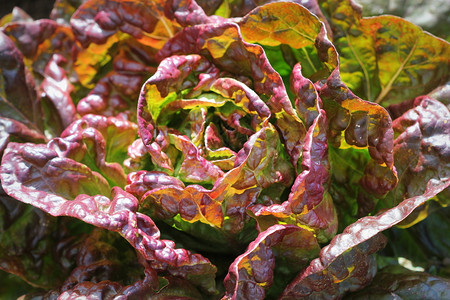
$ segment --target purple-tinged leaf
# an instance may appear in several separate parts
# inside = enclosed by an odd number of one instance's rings
[[[279,299],[287,300],[290,299],[315,299],[319,298],[328,299],[341,299],[345,293],[358,290],[370,283],[375,276],[377,268],[375,258],[370,255],[385,247],[386,242],[386,238],[380,234],[371,239],[351,248],[347,248],[346,252],[339,256],[334,257],[330,262],[323,258],[325,249],[332,248],[333,242],[321,250],[320,257],[313,260],[308,267],[301,272],[285,289]]]
[[[446,188],[450,185],[450,179],[443,183],[434,181],[428,183],[426,191],[422,194],[405,200],[396,206],[376,216],[368,216],[360,219],[347,227],[342,233],[335,236],[327,247],[322,248],[319,258],[312,261],[309,267],[302,272],[285,290],[281,299],[292,299],[292,297],[316,297],[320,296],[340,298],[346,291],[355,291],[367,285],[375,275],[376,267],[374,261],[370,259],[369,255],[385,247],[386,239],[379,233],[396,225],[405,219],[417,208]]]
[[[359,292],[347,296],[346,299],[366,299],[370,300],[381,299],[390,299],[394,298],[401,299],[446,299],[450,297],[450,281],[449,279],[436,276],[423,272],[415,272],[399,266],[390,266],[379,271],[370,285]]]
[[[1,158],[6,147],[9,142],[26,142],[26,141],[38,143],[40,142],[44,142],[45,139],[43,135],[31,129],[24,124],[20,122],[13,119],[6,118],[0,117],[0,156]]]
[[[92,232],[79,246],[76,258],[76,266],[59,289],[53,291],[53,294],[59,294],[60,299],[70,299],[76,296],[96,296],[101,298],[124,295],[128,297],[143,297],[146,295],[152,295],[158,288],[158,282],[157,273],[152,269],[148,263],[136,254],[133,248],[121,239],[120,235],[96,227]],[[142,280],[142,271],[145,274]]]
[[[330,137],[330,143],[339,147],[344,143],[356,147],[368,147],[371,157],[379,164],[392,168],[393,164],[393,138],[392,121],[386,110],[378,105],[361,99],[354,95],[341,80],[338,69],[336,69],[326,81],[323,85],[317,86],[319,94],[323,101],[325,110],[329,119],[330,125],[329,131]]]
[[[76,119],[76,115],[75,106],[70,95],[73,89],[73,86],[70,82],[65,70],[61,66],[67,61],[61,54],[54,54],[45,68],[44,73],[45,77],[40,87],[43,93],[41,96],[49,99],[53,105],[49,110],[52,111],[54,106],[54,108],[59,117],[62,128],[66,127]],[[61,131],[54,134],[55,136],[60,134]]]
[[[55,0],[55,2],[53,6],[53,8],[50,14],[50,19],[54,20],[59,23],[61,24],[70,25],[70,20],[72,16],[79,6],[83,3],[87,1],[88,0]]]
[[[437,185],[447,184],[450,180],[450,113],[446,106],[438,101],[426,96],[417,98],[414,102],[414,107],[392,122],[397,137],[394,142],[394,150],[395,166],[399,175],[399,183],[396,188],[391,191],[383,201],[384,206],[391,206],[400,202],[404,199],[423,194],[427,189],[429,184]],[[402,223],[403,226],[410,226],[426,217],[426,210],[414,217],[411,216],[406,223]]]
[[[179,180],[174,177],[170,176],[163,172],[151,171],[140,171],[128,174],[126,191],[134,195],[140,200],[144,195],[146,193],[151,190],[170,186],[179,188],[183,189],[185,187],[182,181]]]
[[[64,219],[57,219],[48,215],[39,209],[20,202],[4,193],[0,186],[0,269],[18,276],[28,283],[33,286],[47,289],[56,287],[62,283],[65,277],[69,275],[77,250],[77,245],[81,236],[72,235],[67,229],[68,222]]]
[[[0,31],[0,116],[6,118],[15,120],[24,124],[32,130],[42,134],[43,125],[42,123],[39,99],[36,93],[35,84],[33,79],[24,64],[22,55],[9,37]]]
[[[66,71],[71,71],[72,63],[72,51],[76,51],[75,39],[70,27],[58,23],[52,20],[44,19],[31,22],[20,22],[8,24],[2,31],[11,38],[25,58],[25,63],[31,72],[44,76],[45,70],[53,55],[58,54],[62,55],[69,63]]]
[[[280,204],[273,204],[269,206],[258,204],[250,208],[258,221],[260,227],[263,230],[277,221],[306,226],[310,229],[314,230],[318,236],[319,241],[324,242],[328,240],[336,233],[337,227],[337,221],[336,214],[332,200],[328,193],[329,177],[328,146],[326,137],[327,119],[324,110],[321,109],[321,102],[320,98],[316,98],[313,109],[317,112],[317,116],[307,131],[303,146],[301,167],[303,171],[298,175],[292,187],[287,201]]]
[[[73,84],[77,82],[72,70],[73,61],[72,54],[76,49],[74,37],[69,27],[57,23],[51,20],[37,20],[39,21],[11,23],[2,30],[6,34],[14,41],[24,56],[24,62],[31,72],[39,85],[37,89],[40,96],[40,103],[42,107],[45,131],[47,136],[58,136],[63,130],[67,126],[76,119],[75,111],[75,107],[71,97],[74,88]]]
[[[9,143],[3,155],[1,170],[2,178],[2,186],[8,194],[17,199],[21,199],[25,197],[30,199],[35,198],[39,199],[41,197],[46,200],[35,203],[35,206],[44,210],[50,213],[60,204],[66,199],[74,199],[80,194],[86,194],[91,195],[100,194],[109,195],[110,189],[109,185],[105,178],[96,172],[94,172],[85,165],[72,159],[59,156],[57,151],[42,144],[37,145],[28,143],[24,144],[13,143]]]
[[[313,234],[308,230],[292,225],[274,225],[259,234],[255,240],[250,243],[246,251],[235,259],[233,263],[229,266],[229,271],[225,279],[224,283],[226,291],[225,296],[221,299],[264,299],[274,280],[274,270],[276,266],[275,258],[282,259],[284,263],[297,271],[318,253],[320,248]]]
[[[19,7],[15,6],[12,10],[12,12],[8,14],[3,16],[0,20],[0,27],[2,27],[12,22],[32,22],[33,18],[22,9]]]
[[[154,73],[154,55],[156,51],[150,47],[142,44],[131,38],[116,41],[100,46],[93,44],[87,49],[81,49],[78,54],[76,68],[79,77],[82,84],[93,88],[88,95],[80,100],[77,105],[77,110],[81,115],[92,114],[101,114],[107,116],[117,116],[121,115],[124,119],[134,120],[135,116],[136,100],[138,97],[142,84],[148,76]],[[112,69],[95,83],[97,73],[109,68],[112,63]],[[110,61],[112,53],[114,56],[114,60]],[[96,47],[101,49],[91,49]]]
[[[71,23],[76,38],[86,47],[91,43],[102,44],[106,42],[110,37],[118,32],[122,32],[130,35],[137,39],[149,44],[160,41],[167,40],[167,38],[173,36],[177,29],[172,22],[168,21],[164,15],[164,1],[139,1],[135,0],[127,1],[120,1],[116,0],[110,1],[103,0],[99,1],[94,0],[90,0],[83,3],[72,16]]]
[[[100,133],[106,144],[106,149],[97,151],[97,155],[103,151],[105,152],[104,159],[108,162],[114,162],[122,164],[127,156],[128,147],[132,144],[136,137],[137,131],[137,126],[135,123],[117,118],[94,115],[87,115],[68,126],[61,135],[62,138],[67,138],[73,135],[77,135],[89,128],[94,129]]]
[[[174,249],[174,242],[160,240],[160,234],[158,229],[151,219],[147,216],[137,212],[138,199],[115,186],[110,193],[111,199],[101,195],[90,196],[82,193],[83,191],[74,193],[76,197],[64,197],[53,194],[49,190],[48,186],[37,186],[32,188],[24,185],[19,186],[13,182],[20,182],[16,176],[24,176],[16,170],[11,170],[7,164],[2,164],[2,184],[8,194],[25,203],[31,204],[54,216],[71,216],[101,228],[120,233],[149,263],[152,269],[160,271],[166,271],[171,275],[183,277],[201,287],[204,291],[209,293],[214,292],[214,279],[215,267],[206,259],[198,254],[193,254],[183,249]],[[10,160],[8,150],[16,144],[10,143],[3,159]],[[93,179],[91,174],[91,184]]]
[[[207,16],[201,6],[197,4],[197,2],[193,0],[170,0],[166,2],[164,13],[171,20],[175,19],[182,27],[186,27],[199,24],[216,23],[222,23],[227,21],[223,18],[217,15]]]

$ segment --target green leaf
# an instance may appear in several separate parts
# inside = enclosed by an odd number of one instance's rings
[[[356,19],[352,23],[342,27],[341,35],[335,36],[335,44],[340,54],[340,69],[343,80],[358,96],[385,106],[401,102],[427,93],[448,81],[450,74],[450,63],[448,59],[450,55],[450,45],[445,41],[425,32],[419,27],[403,19],[392,16],[380,16],[368,18]],[[357,18],[355,12],[352,17]]]
[[[243,37],[248,42],[257,43],[263,46],[267,53],[267,55],[274,67],[283,76],[288,76],[297,62],[301,63],[304,75],[314,81],[327,77],[338,64],[336,51],[326,38],[324,26],[317,17],[304,7],[292,2],[281,2],[277,3],[272,3],[257,7],[241,19],[239,23]]]

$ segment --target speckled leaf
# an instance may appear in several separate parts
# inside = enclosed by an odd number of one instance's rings
[[[449,43],[424,31],[419,27],[401,18],[392,16],[383,16],[367,18],[361,18],[361,9],[351,1],[324,1],[323,6],[330,16],[330,21],[335,31],[334,41],[340,55],[340,69],[343,81],[360,97],[386,106],[390,104],[398,103],[427,93],[449,80],[449,65],[450,47]]]
[[[36,131],[36,135],[40,134],[44,140],[42,132],[43,128],[39,99],[36,92],[34,81],[24,64],[22,55],[11,39],[2,32],[0,32],[0,115],[2,118],[13,119],[26,125],[31,130]]]
[[[329,130],[329,143],[335,146],[344,148],[350,145],[356,148],[367,147],[372,158],[380,165],[385,165],[392,169],[393,163],[393,136],[392,121],[389,115],[385,109],[377,104],[362,100],[353,94],[341,80],[339,70],[336,69],[326,81],[325,84],[321,84],[317,86],[319,94],[323,101],[325,110],[330,123]]]
[[[237,156],[234,168],[229,171],[216,181],[212,189],[206,189],[197,185],[184,186],[182,182],[163,173],[145,172],[132,173],[128,178],[129,183],[127,187],[128,191],[141,198],[142,207],[152,215],[169,223],[183,222],[194,223],[198,221],[211,227],[211,230],[218,230],[218,234],[226,236],[228,240],[242,231],[249,219],[246,213],[246,208],[255,203],[261,190],[268,187],[283,190],[292,182],[292,169],[288,163],[286,155],[282,155],[282,147],[277,132],[272,126],[252,135]],[[193,235],[197,234],[193,226],[177,224],[177,227],[183,226],[183,230]],[[190,171],[196,172],[195,168]]]
[[[224,283],[226,291],[225,296],[221,299],[265,299],[266,293],[272,286],[274,279],[274,271],[280,261],[275,261],[276,258],[286,260],[283,262],[290,266],[295,265],[294,269],[298,270],[317,254],[320,248],[313,234],[308,230],[292,225],[275,225],[260,233],[256,239],[250,243],[246,251],[235,259],[230,266],[229,271],[225,279]]]
[[[337,54],[333,46],[327,39],[324,24],[320,22],[317,17],[304,7],[292,2],[281,2],[277,3],[271,3],[258,7],[243,17],[239,24],[244,39],[249,42],[261,44],[264,48],[269,59],[276,70],[283,76],[289,76],[294,66],[297,62],[301,62],[303,71],[306,77],[310,78],[314,81],[327,77],[338,65]]]
[[[420,206],[450,185],[450,180],[444,183],[430,182],[423,194],[404,200],[400,204],[377,215],[364,217],[345,228],[343,232],[335,236],[327,247],[322,248],[319,258],[315,259],[286,289],[281,298],[290,299],[297,297],[317,297],[321,296],[338,298],[348,291],[355,291],[367,285],[375,277],[376,263],[369,255],[385,247],[386,239],[379,233],[398,224],[409,216],[416,208]]]
[[[77,39],[86,47],[93,42],[99,44],[105,43],[109,37],[119,32],[127,33],[137,39],[142,41],[146,44],[161,42],[172,36],[176,30],[171,22],[166,19],[164,15],[164,1],[153,0],[139,1],[134,0],[126,1],[119,1],[115,0],[111,1],[102,0],[100,1],[90,0],[82,4],[73,15],[70,22]],[[163,33],[162,36],[157,34]]]
[[[303,146],[301,170],[303,170],[297,177],[292,188],[287,201],[280,204],[273,204],[269,206],[265,206],[261,204],[256,205],[250,208],[258,221],[261,228],[264,229],[276,222],[285,222],[289,224],[294,224],[302,226],[306,226],[317,234],[319,241],[324,242],[328,240],[336,233],[337,225],[336,215],[332,199],[328,193],[329,179],[329,169],[327,135],[327,119],[324,111],[321,107],[321,101],[318,97],[312,102],[311,113],[316,115],[315,119],[307,131]],[[302,92],[301,85],[294,85],[294,92],[298,93],[298,97],[296,103],[303,102],[300,98],[304,96]],[[299,66],[295,69],[298,73],[296,78],[300,79],[301,75]]]
[[[383,203],[384,207],[394,205],[407,198],[422,194],[426,189],[429,184],[448,184],[450,180],[450,113],[446,106],[434,99],[424,96],[416,99],[414,103],[415,107],[409,110],[399,118],[394,121],[393,126],[397,136],[394,148],[395,165],[399,175],[399,183],[396,188],[389,193]],[[426,217],[426,209],[421,213],[417,212],[417,216],[409,218],[407,223],[403,223],[404,226],[413,224]]]
[[[415,272],[399,266],[390,266],[378,272],[373,281],[368,287],[357,293],[348,295],[348,299],[388,300],[393,298],[404,299],[445,299],[450,297],[450,281],[449,279],[436,276],[423,272]]]
[[[173,55],[190,54],[199,54],[205,57],[221,70],[234,75],[232,76],[251,85],[251,87],[269,107],[274,115],[277,113],[282,116],[287,115],[292,119],[291,121],[302,127],[301,121],[296,114],[291,104],[281,77],[272,67],[266,57],[263,50],[260,46],[249,44],[243,41],[237,26],[231,23],[216,25],[199,25],[186,28],[169,41],[157,55],[161,58]],[[283,135],[288,129],[280,125],[279,127]],[[249,78],[253,83],[248,82]]]

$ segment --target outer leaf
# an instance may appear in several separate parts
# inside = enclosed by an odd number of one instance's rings
[[[71,24],[78,41],[79,40],[85,48],[92,42],[99,44],[105,43],[109,37],[119,31],[126,33],[147,44],[164,40],[173,35],[176,30],[173,26],[164,16],[164,2],[156,0],[136,1],[137,0],[125,1],[119,1],[115,0],[111,1],[99,1],[89,0],[82,4],[73,15],[71,19]],[[161,28],[164,28],[164,35],[158,36]],[[153,37],[152,33],[157,33]]]
[[[368,147],[371,157],[380,165],[385,165],[391,169],[393,165],[393,138],[392,121],[386,110],[380,106],[363,100],[354,95],[340,79],[339,70],[336,69],[326,81],[324,85],[318,86],[319,94],[324,103],[324,108],[330,121],[330,127],[329,131],[331,143],[337,146],[343,145],[345,139],[346,144],[356,147]]]
[[[11,22],[21,22],[21,21],[25,22],[29,22],[33,21],[33,18],[29,15],[22,9],[19,7],[15,6],[12,11],[12,12],[4,16],[0,19],[0,26],[4,27],[3,26]]]
[[[46,134],[52,136],[58,136],[66,126],[75,120],[75,107],[72,101],[71,94],[74,89],[73,83],[77,82],[72,70],[73,62],[71,58],[75,43],[73,35],[69,27],[62,25],[50,20],[38,20],[40,21],[11,23],[6,26],[3,31],[14,41],[24,56],[24,61],[27,66],[33,73],[39,84],[37,91],[39,93],[44,117]],[[73,82],[70,82],[69,77],[71,77]]]
[[[263,6],[265,4],[278,1],[272,1],[262,0],[254,1],[218,0],[210,1],[200,0],[195,1],[201,6],[208,15],[215,15],[227,18],[234,17],[242,17],[249,13],[252,10],[259,6]],[[322,21],[326,22],[325,18],[322,13],[316,0],[295,0],[291,2],[300,4],[305,7],[320,18]]]
[[[75,43],[73,34],[70,27],[60,24],[52,20],[43,19],[30,22],[22,22],[10,23],[3,28],[3,32],[9,36],[15,43],[25,58],[25,63],[30,70],[36,74],[44,76],[45,69],[54,54],[61,54],[69,63],[68,71],[72,65],[71,59],[73,48]]]
[[[320,6],[329,21],[333,31],[335,39],[342,37],[351,27],[358,23],[361,18],[362,12],[362,6],[357,3],[353,0],[335,1],[319,0]]]
[[[86,0],[56,0],[53,6],[53,8],[50,14],[50,19],[54,20],[61,24],[63,23],[67,25],[70,25],[70,19],[73,14],[82,3],[86,2]]]
[[[392,266],[384,269],[379,272],[374,279],[372,284],[358,293],[351,295],[347,299],[391,299],[394,297],[401,299],[445,299],[450,297],[450,280],[431,275],[426,273],[410,271],[399,266]]]
[[[10,143],[5,151],[4,160],[2,164],[3,171],[15,174],[10,180],[24,183],[24,189],[30,192],[36,189],[38,193],[42,191],[48,193],[49,198],[61,196],[71,199],[75,198],[78,194],[86,193],[90,195],[100,194],[109,195],[110,186],[123,186],[127,183],[124,171],[119,163],[123,162],[128,145],[132,143],[135,136],[136,127],[133,123],[117,119],[91,115],[73,123],[62,133],[61,138],[52,139],[47,145],[39,145]]]
[[[222,23],[227,20],[217,15],[207,16],[201,6],[197,4],[199,2],[192,0],[170,0],[166,2],[164,13],[170,20],[175,19],[180,26],[186,27],[199,24],[214,23]]]
[[[170,22],[164,15],[164,1],[103,1],[87,1],[80,6],[72,17],[71,24],[76,38],[86,48],[79,53],[75,67],[81,82],[84,86],[92,88],[98,79],[96,75],[100,69],[109,71],[111,60],[115,56],[113,64],[114,71],[103,78],[89,95],[80,102],[78,109],[82,114],[95,113],[102,113],[106,111],[105,115],[117,115],[117,113],[135,107],[128,102],[137,98],[137,94],[144,79],[155,71],[151,65],[154,63],[153,56],[178,29],[178,25],[174,22]]]
[[[264,299],[267,291],[273,283],[274,279],[274,270],[276,266],[275,257],[284,259],[287,264],[295,262],[296,265],[294,269],[298,270],[310,260],[319,250],[319,246],[313,234],[306,230],[296,226],[290,225],[274,225],[258,235],[256,239],[250,243],[246,251],[235,259],[230,266],[229,271],[224,282],[226,293],[222,299]]]
[[[448,81],[450,75],[449,71],[450,64],[447,59],[450,55],[450,45],[446,42],[435,37],[423,31],[418,27],[402,19],[394,17],[377,17],[362,20],[362,26],[374,30],[371,32],[376,32],[375,45],[377,52],[377,64],[379,71],[379,78],[382,89],[375,100],[378,104],[386,99],[388,103],[392,103],[424,94],[432,90],[436,87]]]
[[[309,267],[298,276],[284,291],[282,298],[290,299],[294,297],[315,297],[322,296],[339,298],[347,291],[354,291],[368,284],[373,277],[376,266],[366,257],[371,254],[383,248],[385,244],[385,239],[379,233],[396,225],[406,218],[418,207],[450,185],[450,181],[443,183],[429,183],[424,194],[407,199],[396,206],[376,216],[370,216],[362,218],[349,226],[340,234],[334,237],[330,244],[321,250],[320,257],[312,261]],[[342,262],[347,270],[343,272]],[[354,257],[355,253],[359,253],[357,257]]]
[[[4,118],[12,119],[25,124],[30,129],[41,135],[42,125],[41,113],[38,99],[33,81],[23,63],[23,57],[14,44],[3,32],[0,32],[0,109],[0,116]]]
[[[96,82],[96,84],[86,97],[82,98],[77,105],[77,110],[81,115],[92,114],[100,114],[108,116],[121,116],[126,119],[134,120],[135,116],[136,100],[143,82],[150,75],[154,73],[154,58],[155,50],[148,46],[139,43],[132,38],[127,38],[100,46],[99,45],[97,50],[94,43],[86,50],[81,50],[78,56],[77,63],[75,67],[82,83],[89,86],[96,81],[98,73],[102,74],[106,70],[110,71]],[[93,51],[97,52],[99,62],[92,59]],[[111,56],[114,56],[114,60],[110,62]]]
[[[27,126],[20,122],[12,119],[4,118],[0,117],[0,158],[3,154],[3,152],[9,142],[24,142],[28,141],[33,142],[43,142],[44,137],[39,133],[33,130],[28,128]]]
[[[340,54],[342,79],[360,97],[386,105],[396,103],[425,94],[447,81],[449,77],[449,63],[447,58],[450,53],[450,45],[446,42],[422,31],[422,29],[400,18],[392,16],[384,16],[361,19],[361,10],[351,1],[342,1],[338,2],[324,1],[323,7],[330,15],[330,20],[335,30],[335,43]]]
[[[110,190],[109,185],[105,178],[96,172],[94,172],[85,165],[68,158],[60,157],[56,151],[44,145],[9,143],[7,148],[4,153],[2,161],[2,185],[6,192],[16,198],[21,198],[28,194],[33,194],[37,197],[41,196],[47,199],[49,206],[43,207],[39,205],[46,203],[36,204],[37,207],[47,211],[55,209],[53,205],[57,205],[63,201],[63,197],[69,199],[74,199],[80,194],[86,193],[90,195],[101,194],[108,195]],[[13,188],[18,183],[22,183],[20,188]]]
[[[111,195],[112,201],[107,197],[99,195],[89,196],[78,191],[72,201],[64,197],[50,193],[47,186],[38,186],[31,188],[24,185],[18,186],[15,182],[21,182],[17,177],[24,179],[18,171],[10,169],[7,164],[2,163],[2,184],[7,193],[25,203],[31,204],[55,216],[72,216],[95,226],[118,232],[148,261],[153,269],[166,271],[173,275],[185,277],[209,292],[214,292],[214,284],[212,276],[215,272],[215,267],[206,259],[200,255],[191,253],[183,249],[174,250],[174,242],[159,240],[159,231],[151,219],[147,216],[137,212],[138,202],[136,198],[117,187],[113,188]],[[9,161],[8,148],[3,159]],[[10,143],[9,148],[16,144]]]
[[[152,295],[158,287],[157,274],[144,260],[137,258],[133,248],[128,245],[121,245],[120,236],[108,231],[97,228],[83,241],[78,250],[78,254],[76,258],[76,266],[59,290],[54,290],[52,295],[59,294],[60,299],[70,299],[82,296],[93,297],[95,296],[103,298],[124,295],[128,297],[142,297],[146,295]],[[143,267],[145,267],[144,273],[145,277],[141,280]]]
[[[5,194],[2,188],[0,188],[0,269],[18,276],[34,287],[46,288],[47,289],[57,287],[69,273],[74,264],[72,262],[77,252],[77,245],[79,237],[70,234],[66,227],[68,220],[54,218],[46,214],[42,211],[36,208],[24,204]],[[35,225],[40,223],[40,227]]]
[[[437,184],[444,184],[450,181],[450,162],[449,158],[450,148],[450,112],[443,104],[438,101],[428,97],[418,97],[414,103],[415,107],[409,110],[401,117],[395,120],[393,124],[394,128],[398,136],[395,140],[394,155],[399,176],[399,183],[397,187],[389,193],[384,201],[384,206],[395,204],[406,198],[422,194],[430,183]],[[426,209],[422,215],[418,215],[409,219],[410,226],[415,223],[426,217]]]

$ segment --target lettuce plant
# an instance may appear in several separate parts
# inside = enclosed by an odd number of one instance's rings
[[[351,0],[266,1],[140,0],[57,0],[49,19],[34,20],[18,8],[0,20],[0,222],[0,277],[5,284],[0,289],[1,296],[28,299],[147,299],[323,299],[395,297],[441,299],[450,297],[449,239],[441,228],[449,228],[448,210],[450,178],[449,43],[394,15],[363,18],[361,7]]]

